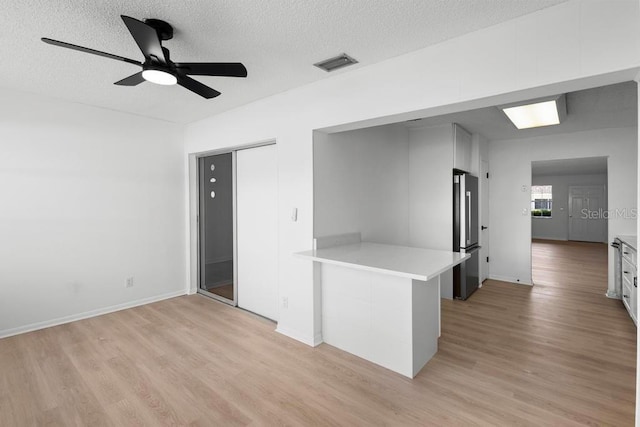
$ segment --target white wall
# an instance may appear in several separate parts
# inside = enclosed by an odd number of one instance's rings
[[[634,127],[605,129],[516,140],[492,141],[490,145],[491,180],[490,207],[491,277],[496,279],[531,284],[531,226],[530,205],[531,161],[590,157],[608,157],[608,206],[610,210],[620,208],[635,209],[637,205],[636,187],[637,173],[637,131]],[[636,219],[612,217],[609,221],[608,241],[618,234],[636,234]],[[613,252],[609,247],[609,288],[613,289]]]
[[[447,250],[452,250],[453,238],[453,131],[451,123],[440,126],[411,129],[409,136],[409,177],[410,186],[409,190],[410,218],[409,224],[410,236],[410,246]]]
[[[453,177],[454,153],[453,130],[452,124],[446,124],[441,126],[418,128],[412,128],[409,133],[409,224],[409,246],[446,250],[452,250],[453,242]],[[443,274],[440,281],[442,298],[453,299],[453,273],[451,269]]]
[[[408,130],[402,125],[390,125],[325,135],[316,134],[314,145],[314,237],[356,232],[361,232],[362,241],[401,245],[408,245],[409,239],[409,153]]]
[[[185,265],[184,191],[183,134],[179,127],[165,122],[0,89],[0,337],[106,310],[186,292]],[[134,287],[125,289],[125,278],[134,276]]]
[[[189,125],[186,132],[186,154],[274,139],[278,141],[279,185],[279,273],[280,295],[288,298],[288,308],[281,308],[278,330],[307,343],[313,343],[318,320],[317,291],[314,287],[312,263],[294,258],[291,253],[311,249],[313,234],[313,184],[312,137],[314,129],[344,126],[362,127],[509,102],[629,80],[634,77],[640,64],[640,38],[638,34],[639,4],[637,0],[610,2],[585,2],[573,0],[526,16],[373,65],[346,72],[339,72],[321,81],[267,98]],[[194,290],[196,281],[193,259],[195,237],[192,230],[189,248],[192,254],[190,284]],[[293,206],[299,209],[298,222],[291,221],[290,213]],[[196,212],[190,209],[190,229],[195,230]]]
[[[551,217],[532,217],[532,238],[559,240],[569,240],[569,187],[576,185],[597,185],[606,187],[607,183],[607,174],[585,174],[583,175],[536,175],[532,176],[532,185],[552,185],[553,208]],[[603,209],[608,209],[605,205]],[[602,219],[605,223],[607,219]]]

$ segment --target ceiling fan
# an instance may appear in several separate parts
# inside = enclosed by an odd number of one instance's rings
[[[163,85],[172,85],[177,84],[205,98],[209,99],[218,96],[219,92],[193,79],[189,75],[236,77],[247,77],[247,71],[243,63],[178,63],[171,61],[168,49],[162,46],[162,41],[169,40],[173,37],[173,29],[171,25],[164,21],[156,19],[147,19],[143,22],[127,16],[122,15],[121,17],[143,54],[145,59],[141,62],[127,58],[76,45],[42,37],[43,42],[54,45],[109,58],[140,66],[143,70],[114,83],[121,86],[135,86],[145,81]]]

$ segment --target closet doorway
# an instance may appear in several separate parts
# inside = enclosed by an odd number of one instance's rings
[[[277,159],[276,144],[270,143],[225,152],[213,153],[198,158],[199,207],[198,212],[199,244],[199,269],[198,292],[228,304],[240,307],[275,321],[278,321],[277,246]]]
[[[200,224],[200,269],[199,292],[224,301],[231,304],[236,305],[236,274],[234,261],[236,252],[234,235],[235,231],[235,186],[234,173],[235,153],[225,153],[199,158],[200,198],[199,214]]]

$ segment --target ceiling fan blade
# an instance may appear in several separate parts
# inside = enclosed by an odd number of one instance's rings
[[[142,71],[137,73],[123,79],[119,81],[114,83],[115,85],[128,86],[135,86],[145,81],[145,80],[142,75]]]
[[[178,84],[191,91],[205,98],[210,99],[218,96],[221,93],[187,76],[183,75],[178,77]]]
[[[122,19],[142,52],[147,59],[154,59],[165,66],[167,63],[161,44],[159,37],[155,29],[141,21],[121,14]]]
[[[140,66],[143,66],[140,62],[134,60],[119,56],[84,47],[72,44],[51,39],[47,38],[41,38],[42,41],[48,44],[71,49],[100,56],[117,60]]]
[[[175,64],[179,71],[185,74],[192,75],[220,76],[235,77],[247,77],[247,70],[242,63],[177,63]]]

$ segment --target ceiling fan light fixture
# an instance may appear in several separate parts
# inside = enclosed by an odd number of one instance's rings
[[[154,69],[146,69],[142,71],[142,76],[145,80],[155,84],[164,85],[173,85],[177,84],[177,77],[170,73],[165,71]]]

